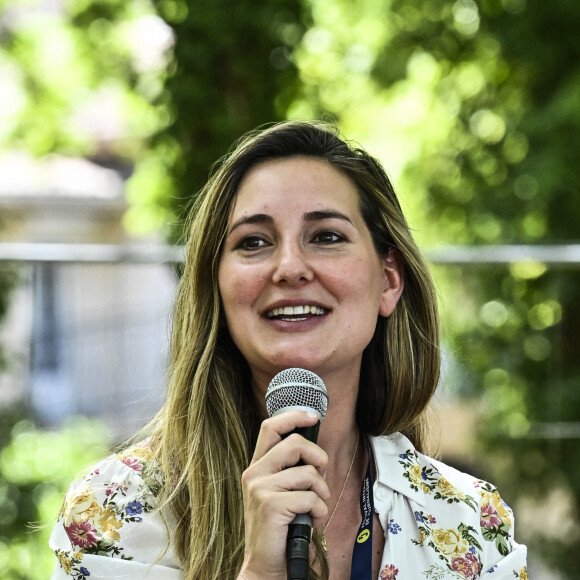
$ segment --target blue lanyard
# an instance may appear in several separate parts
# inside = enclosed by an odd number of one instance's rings
[[[353,552],[351,567],[351,580],[372,580],[372,546],[373,524],[374,505],[373,494],[373,484],[371,468],[371,452],[369,442],[365,436],[365,445],[369,459],[367,468],[361,490],[360,502],[361,516],[361,523],[355,541]]]

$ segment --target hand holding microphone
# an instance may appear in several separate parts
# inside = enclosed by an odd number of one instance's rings
[[[318,420],[316,424],[308,427],[296,428],[294,431],[313,443],[317,442],[320,423],[326,414],[328,403],[328,395],[323,381],[315,373],[299,368],[291,368],[278,373],[271,381],[265,397],[268,414],[272,417],[285,412],[298,409],[317,414]],[[287,580],[307,580],[309,568],[309,549],[312,527],[312,517],[307,513],[296,515],[288,529],[287,548],[286,552],[287,562]]]
[[[302,369],[286,369],[273,378],[266,396],[266,406],[271,417],[263,422],[252,461],[242,478],[245,516],[246,553],[241,576],[249,578],[259,577],[296,579],[308,577],[309,546],[311,527],[310,514],[316,518],[326,517],[327,509],[325,502],[329,496],[329,490],[323,476],[326,470],[327,454],[315,444],[319,425],[326,412],[328,399],[323,381],[313,373]],[[299,438],[292,433],[305,434]]]

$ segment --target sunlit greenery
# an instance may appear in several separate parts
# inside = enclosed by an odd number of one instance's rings
[[[139,161],[145,163],[150,147],[148,139],[169,122],[171,113],[163,98],[163,80],[167,73],[167,58],[173,42],[173,31],[157,14],[149,0],[64,1],[60,9],[39,1],[30,0],[22,2],[0,2],[0,152],[18,150],[37,157],[53,154],[83,156],[99,163],[132,170]],[[134,223],[135,229],[141,232],[159,227],[168,216],[159,211],[144,214],[143,223]]]
[[[49,432],[38,429],[27,419],[18,420],[10,431],[8,438],[0,452],[0,560],[3,580],[31,580],[37,578],[48,578],[55,566],[55,557],[47,548],[49,536],[69,484],[88,464],[107,453],[107,438],[104,425],[82,418],[71,418],[59,432]],[[3,413],[4,428],[11,422],[10,417]]]

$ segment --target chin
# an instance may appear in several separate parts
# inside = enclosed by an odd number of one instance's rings
[[[311,356],[287,356],[287,352],[285,356],[277,357],[271,359],[274,367],[278,370],[276,372],[289,368],[301,368],[315,372],[320,366],[320,362]]]

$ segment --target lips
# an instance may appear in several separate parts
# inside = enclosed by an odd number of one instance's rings
[[[266,316],[270,319],[293,320],[305,320],[307,316],[322,316],[328,311],[320,306],[312,305],[300,305],[298,306],[287,306],[274,308],[266,312]]]

